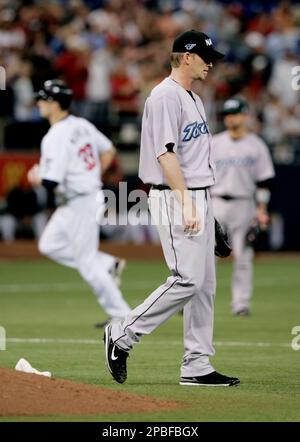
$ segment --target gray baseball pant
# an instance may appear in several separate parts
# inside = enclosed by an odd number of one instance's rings
[[[190,191],[194,200],[202,222],[202,235],[189,237],[185,234],[182,223],[174,223],[178,209],[170,197],[171,190],[151,190],[149,196],[149,206],[152,216],[158,227],[161,242],[165,258],[172,275],[168,277],[166,282],[154,291],[144,302],[129,313],[124,320],[112,324],[112,340],[121,348],[128,351],[132,348],[133,344],[139,342],[143,335],[149,334],[169,318],[184,307],[184,347],[185,351],[181,368],[181,376],[189,377],[205,375],[214,370],[209,361],[209,357],[214,355],[213,341],[213,320],[214,300],[216,285],[214,251],[214,220],[209,192],[204,190]]]
[[[246,246],[245,239],[247,231],[256,213],[254,199],[237,199],[228,201],[218,197],[214,197],[213,200],[214,215],[221,225],[225,227],[231,240],[233,251],[232,295],[232,311],[234,313],[245,308],[249,309],[253,286],[253,249]]]

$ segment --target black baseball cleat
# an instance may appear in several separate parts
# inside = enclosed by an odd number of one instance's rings
[[[215,371],[211,373],[203,376],[191,377],[180,377],[180,385],[191,386],[197,386],[218,387],[224,387],[235,386],[239,384],[240,380],[234,377],[228,377],[219,373]]]
[[[106,358],[106,362],[108,369],[115,380],[119,383],[124,383],[127,378],[127,372],[126,361],[129,353],[121,349],[115,345],[112,339],[111,334],[111,324],[106,326],[104,334],[104,339]]]
[[[248,308],[244,308],[242,309],[241,309],[232,313],[234,314],[232,315],[242,317],[246,317],[250,316],[250,310]]]
[[[96,328],[104,328],[111,322],[112,318],[109,318],[107,319],[102,322],[95,323],[94,326]]]

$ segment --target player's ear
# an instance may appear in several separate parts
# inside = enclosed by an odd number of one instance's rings
[[[192,55],[194,55],[189,52],[185,52],[183,55],[183,59],[185,63],[185,64],[189,65],[191,61]]]

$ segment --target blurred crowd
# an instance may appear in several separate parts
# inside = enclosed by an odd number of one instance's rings
[[[18,122],[31,124],[40,120],[34,101],[34,92],[38,90],[46,79],[57,77],[64,79],[74,92],[73,112],[88,119],[110,136],[112,128],[117,128],[119,142],[138,147],[140,117],[145,99],[153,86],[169,73],[169,54],[174,37],[184,30],[195,28],[208,34],[221,52],[226,54],[224,62],[217,65],[203,85],[198,85],[196,91],[203,97],[211,130],[216,133],[221,127],[220,111],[224,100],[235,94],[243,95],[249,102],[253,117],[253,129],[259,133],[278,157],[286,155],[288,151],[276,148],[285,145],[300,151],[300,105],[299,101],[300,47],[300,5],[298,1],[190,0],[50,0],[46,2],[39,0],[0,0],[0,65],[6,69],[6,92],[1,94],[0,113],[0,149],[5,143],[5,129],[9,124]]]
[[[219,109],[225,99],[236,93],[242,94],[250,101],[252,109],[261,125],[260,131],[270,145],[276,144],[285,136],[299,136],[299,91],[292,88],[292,68],[300,64],[300,6],[298,2],[259,1],[173,0],[58,0],[44,2],[38,1],[0,0],[0,65],[6,67],[7,85],[6,103],[1,103],[2,118],[24,121],[33,121],[39,118],[33,99],[33,94],[47,78],[62,77],[74,91],[74,112],[87,118],[102,127],[116,121],[134,121],[140,113],[149,90],[169,72],[169,52],[173,38],[185,29],[194,28],[210,35],[221,51],[226,53],[225,63],[219,64],[209,77],[202,91],[212,129],[217,130]],[[126,126],[121,128],[125,138],[132,135]]]

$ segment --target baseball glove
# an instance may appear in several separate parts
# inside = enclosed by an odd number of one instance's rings
[[[217,220],[215,218],[215,255],[219,257],[224,258],[229,256],[232,250],[231,246],[230,246],[227,234],[223,229]]]

